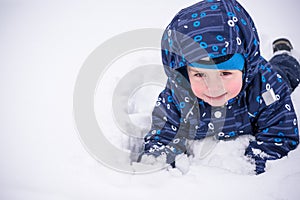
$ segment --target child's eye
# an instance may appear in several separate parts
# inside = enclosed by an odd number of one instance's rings
[[[232,74],[231,72],[221,72],[221,76],[228,76]]]
[[[193,76],[200,77],[205,77],[205,74],[203,73],[197,73]]]

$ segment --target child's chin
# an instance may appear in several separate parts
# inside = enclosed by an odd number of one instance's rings
[[[213,102],[211,101],[206,103],[208,103],[208,104],[214,107],[220,107],[225,105],[227,103],[225,101],[215,102],[217,101]]]

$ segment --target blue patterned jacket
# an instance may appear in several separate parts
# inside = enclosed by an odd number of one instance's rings
[[[174,164],[175,156],[182,153],[187,153],[187,140],[200,140],[208,136],[212,136],[220,140],[226,140],[233,139],[241,135],[250,134],[254,136],[255,140],[251,141],[245,151],[245,155],[254,159],[256,164],[256,173],[263,173],[266,160],[274,160],[286,156],[288,152],[296,148],[299,142],[297,119],[290,96],[291,92],[287,84],[273,67],[260,55],[259,40],[255,26],[250,16],[240,4],[234,0],[206,0],[193,5],[180,11],[167,27],[162,38],[162,60],[168,80],[165,88],[160,94],[152,114],[152,126],[150,132],[144,137],[144,153],[156,156],[167,155],[167,163]],[[186,71],[186,66],[204,57],[215,57],[236,53],[243,54],[246,63],[244,68],[243,87],[238,96],[231,100],[223,107],[212,107],[196,97],[191,90]]]

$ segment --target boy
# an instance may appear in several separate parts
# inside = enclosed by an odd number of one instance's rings
[[[180,169],[180,162],[176,159],[180,155],[185,154],[189,155],[187,140],[200,140],[206,137],[212,136],[219,140],[229,140],[241,135],[249,134],[254,136],[255,140],[251,141],[245,150],[245,154],[256,166],[255,172],[259,174],[265,172],[265,164],[267,160],[281,159],[298,146],[299,140],[297,120],[290,95],[299,83],[300,71],[299,63],[290,54],[292,47],[291,43],[285,39],[279,39],[273,43],[274,57],[268,62],[260,55],[259,40],[254,24],[250,16],[239,3],[234,0],[206,0],[193,5],[180,11],[174,18],[166,29],[162,39],[162,59],[168,79],[165,89],[160,94],[152,115],[152,127],[150,131],[145,137],[143,154],[139,161],[145,162],[150,157],[165,159],[165,162]]]

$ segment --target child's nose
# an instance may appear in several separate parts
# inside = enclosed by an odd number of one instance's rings
[[[207,79],[207,86],[210,91],[215,91],[224,90],[224,86],[222,81],[220,77],[211,77]]]

